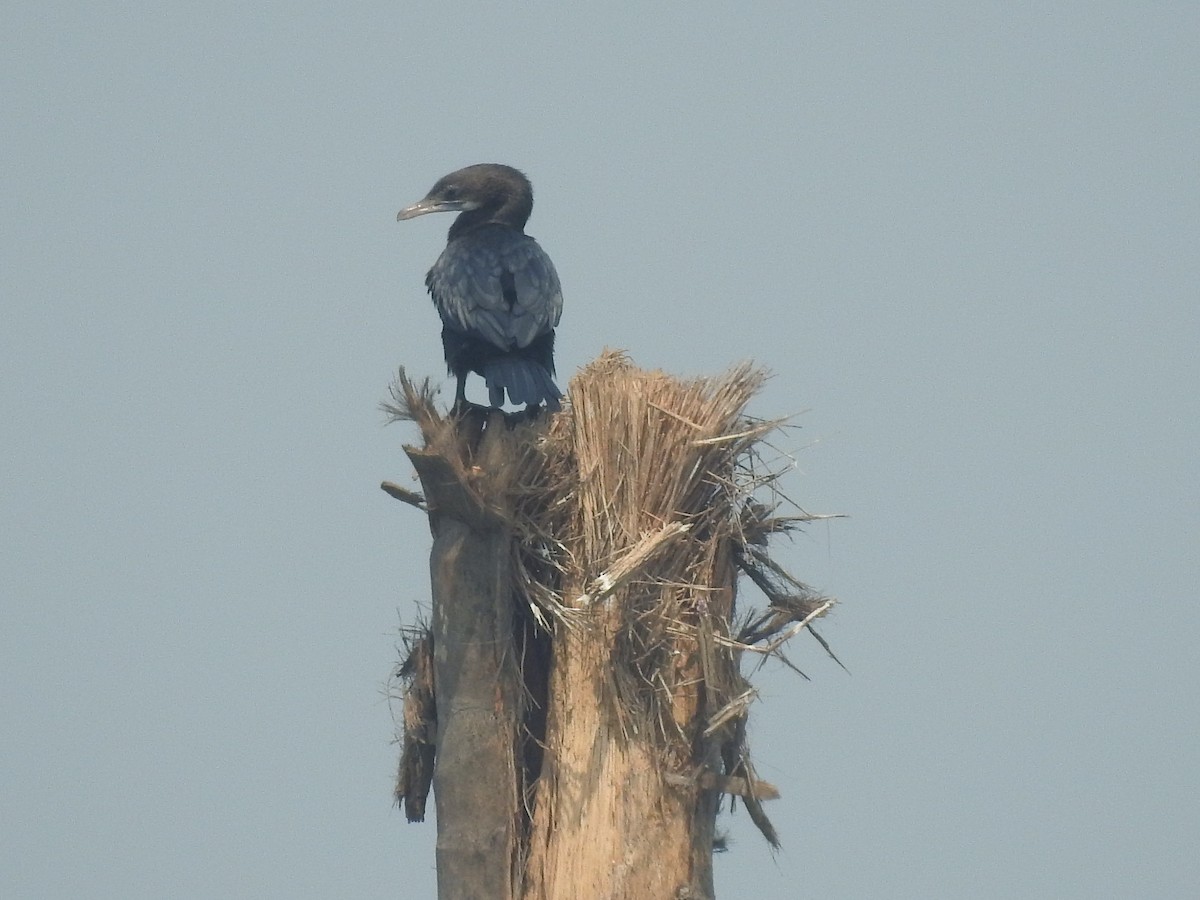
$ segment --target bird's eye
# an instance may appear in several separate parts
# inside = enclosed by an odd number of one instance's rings
[[[442,192],[443,199],[450,201],[457,200],[459,195],[459,191],[458,187],[454,185],[451,185],[444,188]]]

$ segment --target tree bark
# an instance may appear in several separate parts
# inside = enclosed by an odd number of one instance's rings
[[[519,781],[516,758],[521,714],[521,676],[513,653],[512,534],[501,512],[485,506],[447,459],[439,453],[408,448],[408,452],[423,485],[434,540],[430,560],[432,587],[432,629],[437,710],[436,761],[433,780],[438,832],[436,848],[439,900],[514,900],[514,868],[519,836]]]
[[[708,900],[713,894],[711,860],[718,795],[684,779],[668,780],[666,770],[690,769],[691,759],[679,767],[670,764],[651,734],[624,734],[618,713],[603,698],[609,693],[603,683],[610,664],[604,640],[582,630],[567,633],[555,654],[555,666],[551,679],[546,761],[539,784],[524,900],[573,900],[597,898],[608,900]]]

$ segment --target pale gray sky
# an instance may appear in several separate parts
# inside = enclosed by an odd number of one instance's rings
[[[850,514],[780,549],[792,570],[845,601],[824,629],[853,675],[802,644],[795,656],[813,682],[769,670],[752,732],[762,771],[785,795],[769,807],[785,845],[774,860],[743,815],[727,822],[734,847],[718,860],[719,898],[1071,898],[1200,896],[1197,685],[1200,395],[1200,7],[1189,3],[422,4],[43,3],[7,7],[0,36],[3,325],[0,329],[0,793],[0,892],[5,898],[433,897],[433,824],[409,826],[389,802],[396,752],[384,691],[398,629],[427,597],[427,524],[376,489],[381,478],[407,479],[403,428],[384,429],[377,407],[397,366],[442,377],[439,326],[421,280],[442,246],[448,216],[397,225],[393,215],[449,170],[481,160],[512,163],[532,176],[538,198],[530,228],[557,263],[566,299],[557,352],[562,380],[606,346],[626,348],[641,365],[708,374],[750,357],[776,373],[751,411],[764,417],[803,411],[783,441],[800,463],[785,487],[810,510]]]

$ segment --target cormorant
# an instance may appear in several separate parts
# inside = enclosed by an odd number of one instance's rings
[[[524,228],[533,208],[532,184],[521,172],[503,164],[477,164],[442,177],[423,199],[397,213],[398,221],[434,212],[459,212],[449,230],[446,247],[424,280],[443,323],[442,338],[448,370],[457,378],[455,410],[466,409],[465,380],[472,370],[485,378],[491,407],[502,407],[506,391],[510,402],[534,407],[544,401],[550,411],[560,410],[561,392],[553,381],[554,329],[560,319],[562,306],[561,285],[551,260]]]

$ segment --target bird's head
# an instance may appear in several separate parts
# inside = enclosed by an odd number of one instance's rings
[[[522,230],[532,210],[532,188],[528,179],[515,168],[499,164],[477,164],[459,170],[441,178],[423,199],[401,210],[397,215],[397,220],[401,221],[436,212],[457,212],[461,214],[451,228],[450,238],[484,224],[502,224]]]

